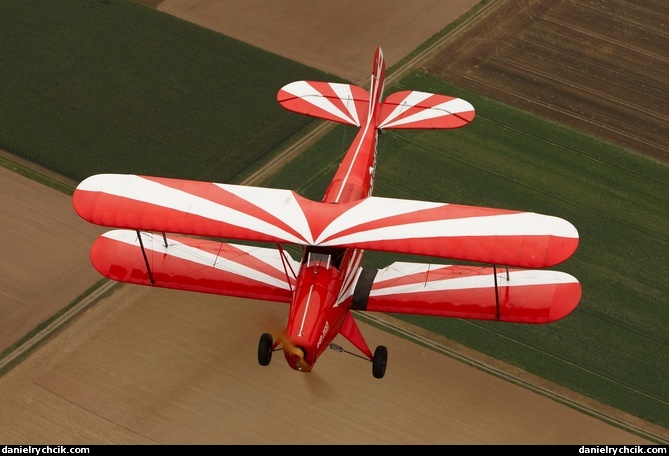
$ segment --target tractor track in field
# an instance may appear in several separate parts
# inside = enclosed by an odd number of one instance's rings
[[[564,116],[578,121],[585,125],[591,125],[614,135],[632,140],[654,148],[659,151],[669,154],[669,149],[662,143],[655,141],[650,141],[635,134],[625,132],[616,127],[603,124],[601,120],[593,121],[590,117],[583,115],[579,115],[575,111],[559,107],[549,102],[541,102],[534,98],[525,96],[520,92],[514,91],[501,84],[497,85],[485,79],[468,76],[467,78],[470,82],[483,84],[492,89],[503,91],[507,94],[525,102],[548,110],[549,109]],[[596,96],[601,100],[605,100],[616,103],[618,100],[614,97],[609,96],[603,93],[588,89],[578,88],[584,93],[589,93]],[[553,78],[545,74],[541,75],[552,79],[557,82],[567,82],[557,78]],[[635,109],[642,113],[643,108],[639,106],[636,107],[632,105],[629,109]],[[529,68],[514,63],[515,67],[528,69],[529,73]],[[538,74],[536,71],[531,71]]]
[[[502,84],[496,84],[483,78],[468,77],[469,80],[475,83],[484,84],[491,88],[511,95],[529,104],[533,104],[547,110],[551,110],[582,123],[591,125],[606,131],[611,135],[621,136],[644,144],[655,149],[669,153],[667,146],[659,140],[655,141],[651,138],[645,139],[636,134],[623,131],[614,124],[606,125],[600,118],[595,121],[589,116],[579,112],[561,107],[550,102],[542,102],[532,97],[525,96],[521,92],[512,90]],[[539,71],[528,65],[521,64],[517,61],[494,58],[490,61],[498,60],[504,66],[508,68],[513,67],[527,74],[532,74],[551,81],[557,86],[568,86],[582,93],[588,94],[593,98],[606,101],[609,105],[618,105],[624,101],[603,91],[590,88],[564,78],[560,78],[545,72]],[[648,109],[642,105],[626,102],[626,109],[637,115],[643,115]],[[669,123],[669,117],[659,113],[658,117]]]

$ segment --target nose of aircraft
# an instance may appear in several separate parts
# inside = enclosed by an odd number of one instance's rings
[[[301,347],[296,345],[287,337],[283,337],[282,340],[283,350],[286,358],[290,364],[294,365],[297,370],[303,372],[311,372],[312,367],[305,359],[306,354],[305,350]]]

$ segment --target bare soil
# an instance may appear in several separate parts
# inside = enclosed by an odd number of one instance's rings
[[[669,6],[661,0],[644,0],[635,2],[542,0],[496,1],[488,14],[449,44],[426,65],[426,70],[454,84],[599,137],[643,155],[665,162],[669,161],[669,38],[666,26],[669,20]]]
[[[259,47],[360,84],[368,83],[372,68],[374,50],[378,46],[382,47],[387,66],[392,66],[411,52],[422,43],[473,7],[478,2],[471,0],[415,0],[410,3],[402,0],[370,0],[366,1],[344,0],[333,2],[308,3],[298,0],[287,0],[279,2],[268,2],[264,0],[247,0],[242,2],[231,0],[164,0],[157,5],[157,9]]]
[[[2,282],[0,289],[0,353],[4,350],[75,299],[101,278],[88,261],[91,239],[105,231],[99,227],[83,224],[72,208],[71,199],[65,195],[4,168],[0,167],[0,184],[3,196],[0,200],[0,212],[4,218],[0,228],[1,245],[0,275]]]
[[[361,322],[361,328],[371,346],[383,344],[389,348],[389,368],[384,380],[373,379],[368,362],[348,355],[329,351],[309,375],[290,370],[278,355],[267,368],[257,365],[256,353],[259,334],[280,326],[287,308],[279,304],[128,286],[101,300],[0,379],[0,441],[6,444],[94,444],[98,443],[239,444],[638,444],[649,441],[520,385]],[[145,0],[145,4],[354,81],[367,82],[374,47],[381,44],[391,65],[477,2],[416,1],[322,2],[317,5],[292,0],[280,2],[209,0],[169,0],[161,3]],[[0,167],[3,251],[0,260],[3,285],[0,298],[0,346],[7,347],[50,315],[63,308],[100,278],[88,262],[88,247],[103,229],[86,224],[73,213],[70,198]],[[550,390],[601,413],[669,437],[666,431],[621,413],[443,339],[441,344],[510,376]]]

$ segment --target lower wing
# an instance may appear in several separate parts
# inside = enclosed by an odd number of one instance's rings
[[[579,302],[582,293],[580,283],[569,274],[547,270],[512,269],[476,266],[446,265],[437,265],[397,262],[381,270],[364,269],[356,285],[352,309],[357,310],[419,315],[538,324],[549,323],[560,319],[572,312]]]
[[[273,248],[255,247],[194,238],[158,235],[153,233],[128,230],[112,230],[99,237],[92,246],[90,255],[93,265],[102,275],[117,281],[135,284],[280,302],[290,302],[294,285],[294,274],[300,265],[286,253]]]

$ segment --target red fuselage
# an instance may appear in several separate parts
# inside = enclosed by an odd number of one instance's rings
[[[284,336],[290,340],[289,344],[284,343],[284,353],[289,365],[296,370],[309,371],[324,351],[341,331],[351,304],[355,282],[362,263],[363,250],[322,249],[306,247],[303,257],[290,307],[288,320]],[[331,204],[345,203],[361,200],[371,195],[373,191],[378,131],[378,111],[384,84],[385,66],[381,49],[376,50],[371,81],[369,109],[366,118],[361,119],[360,129],[327,189],[322,201]],[[370,356],[369,350],[364,344],[363,351]]]

